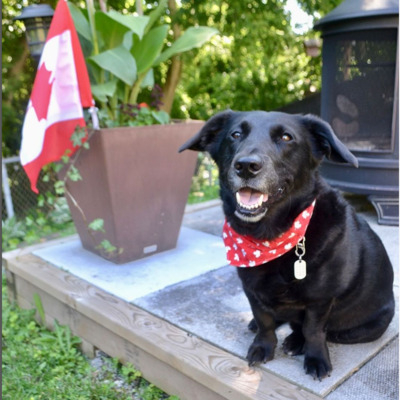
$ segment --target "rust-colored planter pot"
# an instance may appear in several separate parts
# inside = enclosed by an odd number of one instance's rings
[[[160,125],[137,127],[127,127],[103,129],[93,134],[90,139],[90,150],[82,150],[75,164],[83,179],[77,182],[68,181],[67,188],[80,207],[75,206],[73,201],[67,197],[73,219],[84,248],[118,264],[125,263],[176,247],[178,237],[196,163],[196,152],[178,153],[179,147],[202,127],[205,122],[199,121],[188,121],[166,125]],[[98,218],[103,219],[105,232],[89,231],[87,224]],[[122,251],[107,252],[99,246],[104,239]],[[79,208],[84,212],[84,219]]]

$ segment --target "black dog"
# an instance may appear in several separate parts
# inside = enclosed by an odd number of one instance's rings
[[[393,269],[381,241],[364,220],[358,216],[347,202],[319,176],[318,167],[324,155],[332,161],[358,165],[357,160],[337,138],[328,124],[315,116],[292,115],[276,112],[234,112],[229,110],[213,116],[199,133],[182,146],[180,150],[208,151],[218,166],[220,174],[220,191],[229,231],[239,235],[232,238],[240,244],[245,238],[252,241],[263,250],[283,237],[291,237],[299,216],[312,214],[305,235],[305,241],[285,245],[285,253],[279,257],[253,268],[238,268],[238,273],[251,306],[254,317],[248,328],[258,332],[246,355],[250,365],[272,360],[277,342],[275,330],[281,323],[289,322],[293,332],[285,339],[283,346],[286,353],[292,355],[305,354],[304,365],[306,373],[320,379],[330,374],[332,368],[326,341],[348,344],[373,341],[380,337],[388,326],[394,314]],[[250,250],[239,246],[236,252],[245,258]],[[299,271],[293,266],[297,262],[301,266]],[[262,259],[257,249],[253,254]]]

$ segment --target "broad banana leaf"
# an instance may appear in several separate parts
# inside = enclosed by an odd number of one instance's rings
[[[102,84],[97,84],[91,85],[92,94],[100,101],[102,102],[106,102],[107,101],[107,97],[113,97],[115,93],[117,85],[117,81],[116,80],[112,80]]]
[[[201,46],[206,42],[213,36],[218,33],[218,29],[207,27],[190,27],[166,50],[157,58],[154,65],[157,65],[169,59],[175,55],[192,49]]]
[[[107,12],[108,16],[138,35],[140,39],[143,37],[144,31],[148,22],[150,18],[147,16],[143,16],[125,15],[113,10]],[[96,27],[99,29],[103,29],[103,27]]]
[[[97,55],[90,57],[89,59],[103,69],[108,71],[128,85],[132,86],[137,78],[137,71],[136,62],[134,58],[129,51],[122,44],[114,49],[108,50]]]
[[[168,31],[168,25],[162,25],[151,30],[143,36],[142,40],[134,40],[131,52],[136,61],[137,66],[137,70],[138,76],[145,72],[149,70],[153,65],[155,61],[160,54],[164,44],[164,41],[167,35]]]
[[[92,41],[92,37],[89,22],[81,10],[72,3],[68,2],[69,9],[74,22],[75,27],[78,33],[83,37],[89,41]]]

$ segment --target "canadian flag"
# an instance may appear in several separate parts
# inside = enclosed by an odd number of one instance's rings
[[[86,127],[82,108],[94,106],[86,65],[74,25],[66,0],[60,0],[57,5],[40,60],[31,95],[28,105],[22,130],[22,140],[20,154],[21,163],[30,180],[32,191],[39,193],[36,185],[40,171],[44,165],[58,160],[69,150],[71,155],[76,149],[70,139],[77,126]]]

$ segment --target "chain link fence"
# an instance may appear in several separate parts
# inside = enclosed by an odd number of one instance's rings
[[[24,218],[33,209],[38,206],[38,195],[31,190],[29,180],[25,172],[22,167],[18,156],[2,158],[2,220],[5,220],[14,216],[17,218]],[[43,182],[42,175],[39,178],[37,187],[38,187],[40,193],[45,193],[49,191],[54,194],[54,184],[56,180],[56,177],[47,182]]]

